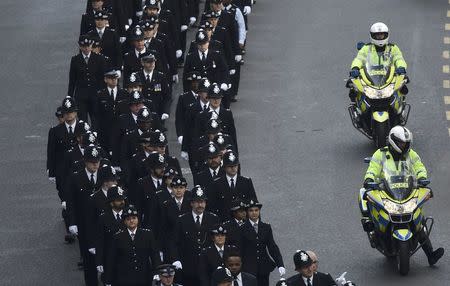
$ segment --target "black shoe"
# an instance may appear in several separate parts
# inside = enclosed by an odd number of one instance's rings
[[[431,266],[437,263],[439,259],[443,256],[444,252],[444,249],[441,247],[432,252],[431,255],[428,256],[428,261],[430,266]]]

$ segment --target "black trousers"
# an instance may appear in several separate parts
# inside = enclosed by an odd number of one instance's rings
[[[257,285],[260,286],[269,286],[269,278],[270,274],[259,274],[256,276],[257,280]]]

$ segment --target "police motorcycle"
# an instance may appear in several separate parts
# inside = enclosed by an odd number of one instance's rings
[[[368,218],[362,218],[363,229],[367,232],[370,245],[387,257],[396,258],[398,270],[401,275],[407,275],[409,271],[410,257],[418,251],[422,246],[418,239],[418,233],[423,228],[425,235],[429,236],[433,228],[434,220],[432,217],[425,217],[423,211],[423,206],[433,195],[432,190],[427,186],[430,182],[424,179],[418,180],[413,172],[412,163],[411,160],[399,161],[397,171],[392,171],[385,167],[383,169],[383,178],[377,182],[371,182],[367,188],[360,189],[359,204],[362,212],[368,214]],[[370,158],[365,158],[366,163],[370,162]]]
[[[409,81],[406,75],[399,75],[395,73],[395,67],[390,53],[384,53],[384,62],[373,62],[370,52],[366,59],[366,65],[360,69],[360,76],[357,78],[351,78],[347,80],[346,87],[350,89],[356,96],[355,103],[350,104],[348,110],[353,126],[365,136],[374,141],[377,148],[386,147],[386,139],[390,129],[394,126],[399,125],[406,125],[409,115],[410,109],[410,105],[406,103],[405,95],[401,92],[406,89],[406,85]],[[358,51],[365,45],[361,41],[357,46]]]

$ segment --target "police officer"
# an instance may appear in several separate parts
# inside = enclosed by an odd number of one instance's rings
[[[98,177],[100,188],[91,195],[91,205],[93,209],[93,213],[94,219],[97,219],[100,214],[110,207],[108,205],[109,200],[107,194],[108,190],[113,186],[118,184],[119,177],[115,169],[111,166],[105,164],[100,167],[98,171]]]
[[[122,216],[127,230],[120,231],[113,236],[111,247],[108,249],[105,270],[105,283],[108,285],[150,285],[153,276],[152,273],[161,263],[159,252],[152,230],[138,227],[139,223],[139,216],[135,206],[130,206],[124,210]]]
[[[237,246],[239,249],[241,246],[241,226],[243,226],[245,222],[247,217],[246,208],[246,204],[240,199],[235,199],[231,204],[230,211],[231,215],[231,219],[223,223],[223,227],[227,230],[227,244],[231,244]]]
[[[99,37],[102,51],[104,55],[111,59],[112,69],[120,70],[122,66],[122,51],[119,36],[114,29],[107,27],[109,15],[108,11],[104,10],[94,12],[95,27],[93,30],[89,31],[88,35],[92,37]]]
[[[202,249],[210,245],[211,241],[208,237],[209,230],[219,222],[218,217],[210,212],[205,212],[206,202],[207,198],[204,189],[200,186],[196,186],[191,190],[192,196],[191,205],[192,211],[184,214],[179,217],[176,226],[173,239],[171,244],[170,259],[177,268],[182,270],[182,277],[183,285],[188,286],[197,286],[199,283],[197,267],[199,260],[199,255]]]
[[[333,279],[330,274],[326,273],[316,272],[314,270],[313,261],[306,251],[302,250],[297,250],[293,258],[295,266],[295,270],[300,273],[287,279],[287,285],[294,285],[317,286],[326,286],[337,285]]]
[[[97,144],[97,138],[95,133],[90,130],[90,126],[86,123],[81,120],[78,123],[79,128],[76,128],[75,133],[74,131],[75,139],[70,148],[65,152],[63,160],[64,160],[64,177],[68,177],[72,172],[77,171],[80,167],[84,167],[84,163],[82,161],[83,157],[84,149],[91,144]]]
[[[175,266],[168,264],[163,264],[157,267],[157,272],[159,276],[159,281],[155,282],[155,286],[182,286],[179,284],[174,283],[174,278],[176,271],[174,270],[176,270]]]
[[[100,156],[101,150],[94,146],[88,146],[84,152],[84,156],[85,168],[75,172],[69,177],[65,191],[65,201],[67,201],[67,209],[69,220],[69,231],[73,234],[78,236],[80,251],[83,261],[84,276],[86,285],[97,285],[98,281],[94,255],[96,249],[89,246],[89,237],[93,230],[93,225],[90,201],[90,196],[96,189],[100,187],[98,177],[98,171],[100,163]]]
[[[106,253],[111,246],[112,239],[114,234],[121,230],[125,230],[125,226],[122,219],[123,212],[124,206],[125,208],[126,193],[120,186],[112,185],[107,191],[107,199],[106,201],[107,207],[103,213],[98,217],[97,226],[93,234],[95,239],[93,239],[96,251],[95,255],[97,271],[103,275],[106,257]]]
[[[229,254],[231,252],[237,250],[237,247],[233,245],[225,245],[227,233],[226,229],[221,225],[223,224],[219,224],[215,226],[210,230],[211,238],[214,244],[205,248],[204,248],[200,254],[199,262],[198,267],[198,271],[200,279],[200,285],[206,286],[210,285],[211,276],[214,271],[220,266],[224,267],[225,263],[225,259]]]
[[[86,8],[86,13],[82,14],[80,29],[80,35],[83,35],[87,33],[95,28],[94,13],[97,11],[101,11],[105,9],[104,4],[104,0],[93,0],[87,2],[91,2],[91,5],[88,4]]]
[[[157,60],[154,54],[147,52],[141,55],[141,59],[143,68],[138,74],[144,81],[143,91],[143,95],[151,100],[154,108],[153,112],[155,112],[160,116],[161,120],[165,120],[169,118],[171,101],[172,102],[170,86],[169,85],[164,74],[159,71],[155,70],[155,64]]]
[[[209,39],[205,31],[201,30],[197,32],[195,39],[197,46],[197,50],[187,55],[183,75],[183,90],[187,92],[187,74],[195,70],[196,71],[204,72],[207,78],[212,82],[219,83],[221,89],[225,91],[228,90],[229,76],[229,68],[223,55],[218,51],[209,50]]]
[[[103,79],[106,66],[105,62],[102,56],[92,53],[92,39],[87,35],[81,35],[78,42],[79,44],[80,52],[71,59],[69,75],[68,96],[75,98],[79,109],[79,118],[87,122],[87,113],[89,113],[91,120],[95,122],[94,113],[94,109],[97,90],[103,87],[104,83]]]
[[[221,165],[222,163],[222,155],[217,145],[213,143],[209,143],[205,149],[204,147],[204,157],[206,157],[206,165],[208,166],[194,176],[194,184],[204,186],[209,194],[209,189],[212,184],[216,178],[221,176],[225,173]]]
[[[211,284],[209,285],[216,286],[231,286],[233,281],[230,270],[226,268],[220,266],[214,271],[212,275]]]
[[[223,167],[225,171],[225,176],[222,176],[215,179],[209,190],[210,201],[209,208],[212,212],[216,213],[223,221],[230,219],[230,215],[229,210],[233,200],[240,199],[244,201],[256,200],[257,196],[251,179],[243,176],[238,175],[239,161],[237,154],[233,151],[227,151],[223,157]]]
[[[178,139],[178,143],[182,144],[183,140],[184,128],[185,123],[187,119],[186,118],[187,111],[190,105],[194,103],[198,100],[198,90],[199,82],[202,77],[201,73],[197,71],[194,71],[187,75],[186,80],[190,82],[190,86],[189,90],[179,95],[176,108],[175,119],[176,134]]]
[[[239,251],[234,250],[229,252],[225,258],[225,267],[229,269],[231,273],[233,280],[233,286],[257,286],[257,280],[255,276],[249,273],[242,272],[242,258]]]
[[[215,135],[221,131],[221,124],[220,120],[216,119],[210,119],[206,124],[206,128],[205,134],[201,136],[194,139],[192,144],[191,155],[191,160],[194,161],[197,170],[199,171],[203,170],[206,166],[205,167],[205,162],[207,158],[207,150],[209,147],[209,143],[212,143]],[[195,172],[194,175],[195,177]]]
[[[247,205],[247,213],[248,219],[241,228],[241,246],[243,265],[243,270],[256,276],[258,281],[258,286],[269,286],[269,275],[277,265],[280,276],[284,276],[286,272],[284,266],[283,260],[278,246],[275,242],[270,224],[262,222],[260,218],[260,210],[263,205],[256,200],[250,200]]]
[[[132,41],[133,49],[125,54],[123,63],[124,65],[124,77],[129,79],[131,73],[139,71],[142,67],[141,62],[140,55],[146,52],[146,46],[145,48],[143,29],[138,25],[132,29],[131,34],[129,38]]]
[[[210,85],[208,92],[209,109],[203,111],[196,116],[195,121],[196,136],[198,137],[204,134],[207,124],[208,120],[213,119],[219,119],[222,125],[223,132],[231,136],[233,139],[234,146],[237,146],[237,142],[236,131],[232,111],[221,106],[223,95],[222,91],[217,83],[214,83]]]

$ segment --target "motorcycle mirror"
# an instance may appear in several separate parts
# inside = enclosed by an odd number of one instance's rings
[[[356,44],[356,48],[358,51],[362,49],[365,44],[365,43],[361,41]]]
[[[364,163],[368,163],[366,164],[370,163],[371,159],[371,157],[368,157],[364,158]]]
[[[419,179],[418,181],[418,185],[421,187],[425,187],[430,184],[430,180],[428,179]]]

